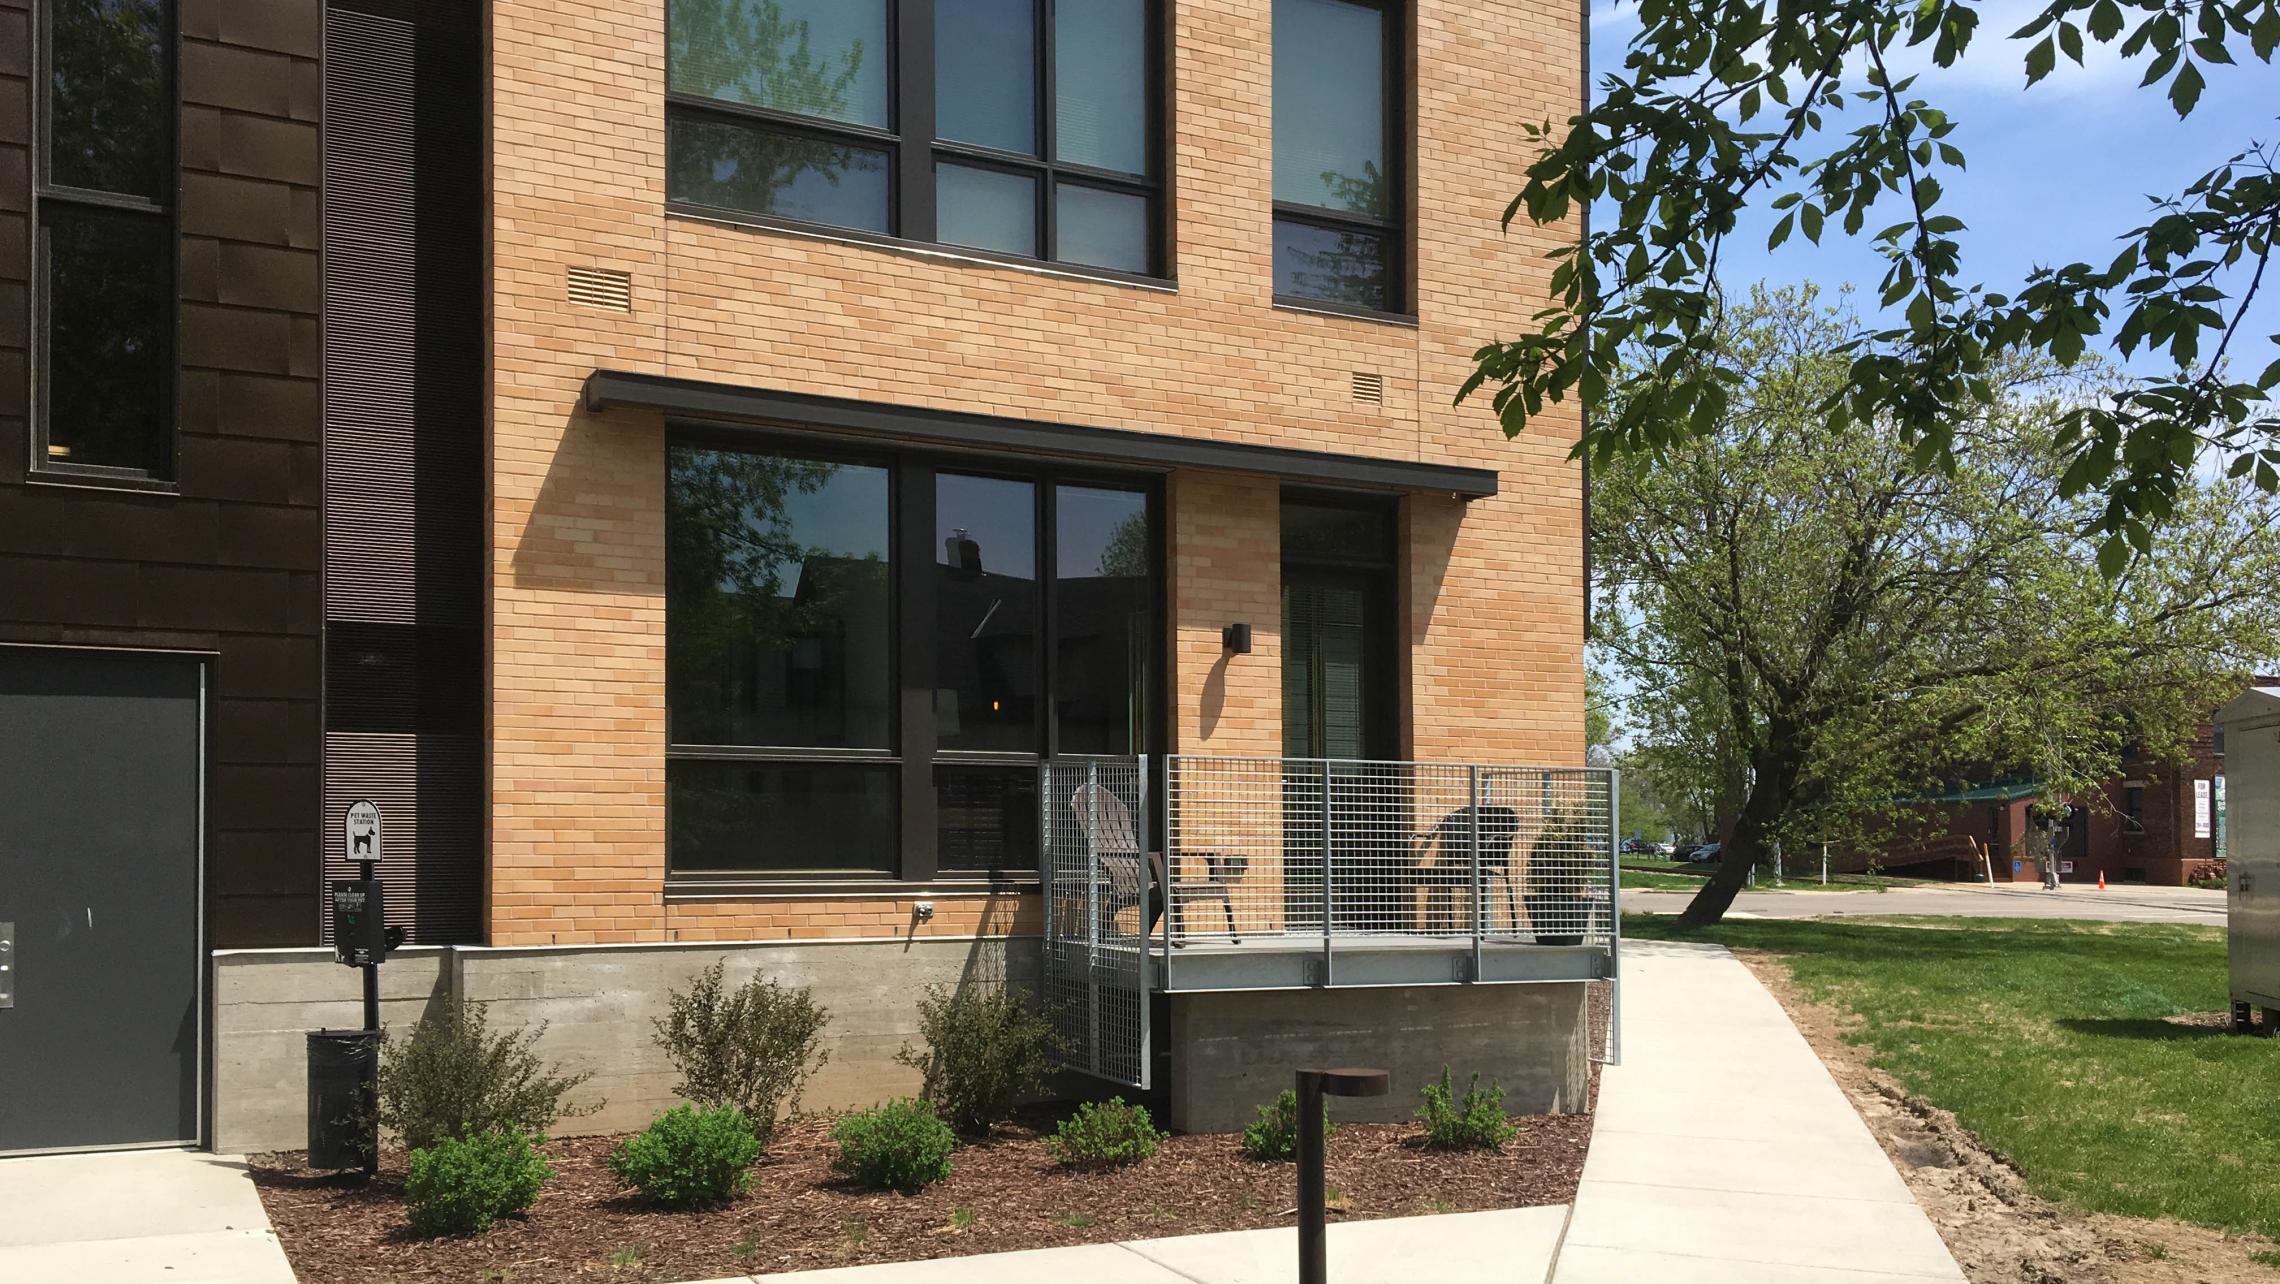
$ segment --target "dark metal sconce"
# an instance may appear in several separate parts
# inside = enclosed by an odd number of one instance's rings
[[[1249,623],[1234,623],[1223,628],[1223,647],[1229,653],[1239,655],[1249,654],[1252,649],[1252,631]]]

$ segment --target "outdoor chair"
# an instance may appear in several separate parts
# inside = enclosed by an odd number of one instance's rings
[[[1487,893],[1490,880],[1503,880],[1509,925],[1519,923],[1518,903],[1511,866],[1511,852],[1520,826],[1516,810],[1499,804],[1463,807],[1446,815],[1430,829],[1413,837],[1414,853],[1409,875],[1417,925],[1420,931],[1433,930],[1436,904],[1445,906],[1447,930],[1461,928],[1456,911],[1458,890],[1469,887],[1472,870],[1471,849],[1477,812],[1480,849],[1481,893]]]
[[[1142,857],[1132,814],[1122,799],[1106,787],[1090,782],[1077,787],[1070,799],[1071,808],[1107,878],[1106,893],[1099,907],[1101,932],[1109,934],[1116,914],[1140,904]],[[1150,933],[1162,915],[1165,902],[1170,903],[1174,947],[1184,947],[1188,906],[1199,901],[1216,901],[1221,905],[1231,942],[1240,943],[1226,879],[1240,874],[1244,864],[1240,858],[1205,857],[1212,876],[1204,880],[1168,878],[1161,852],[1147,852],[1147,865],[1156,887],[1167,892],[1155,901],[1141,934]]]

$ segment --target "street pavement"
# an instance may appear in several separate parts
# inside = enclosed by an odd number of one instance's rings
[[[2191,923],[2222,927],[2226,922],[2226,892],[2189,888],[2110,885],[2102,892],[2093,885],[2067,884],[2052,892],[2033,885],[1955,884],[1930,887],[1902,887],[1882,891],[1786,891],[1763,888],[1741,892],[1727,916],[1784,919],[1892,915],[2101,920],[2105,921]],[[1626,890],[1621,893],[1621,908],[1628,913],[1675,914],[1683,910],[1694,894],[1686,891]]]

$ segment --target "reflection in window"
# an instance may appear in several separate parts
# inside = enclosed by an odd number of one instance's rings
[[[1039,586],[1037,576],[1034,484],[1024,481],[940,473],[936,481],[937,553],[936,603],[938,748],[1035,753],[1039,747],[1036,708]]]
[[[676,760],[668,763],[669,868],[680,873],[779,872],[801,870],[895,872],[899,847],[896,768],[890,764]]]
[[[889,159],[886,151],[722,119],[676,115],[668,120],[667,184],[673,200],[884,233],[889,230]]]
[[[1032,257],[1037,255],[1037,209],[1036,180],[1029,176],[975,167],[942,164],[936,170],[939,195],[938,239],[945,243]]]
[[[888,749],[893,674],[888,555],[888,474],[879,467],[676,445],[670,453],[667,527],[667,690],[672,739],[676,744]]]
[[[886,0],[671,0],[669,11],[668,87],[677,92],[880,129],[888,128],[889,70]]]
[[[1151,540],[1146,499],[1140,492],[1071,485],[1057,487],[1054,709],[1063,753],[1123,754],[1141,752],[1146,738],[1152,647]]]
[[[40,358],[35,452],[42,466],[164,479],[171,474],[174,297],[171,139],[172,8],[165,0],[54,0],[41,24],[40,116],[45,127],[35,164]]]
[[[1032,156],[1038,154],[1037,117],[1036,0],[935,0],[937,137]]]
[[[1391,0],[1274,0],[1274,167],[1276,289],[1279,294],[1394,311],[1403,302],[1395,276],[1396,248],[1405,203],[1395,186],[1398,101],[1388,68],[1396,29]]]
[[[1033,766],[1005,766],[938,764],[933,770],[937,811],[938,869],[955,872],[1034,872],[1038,866],[1039,817],[1037,807],[1038,769]]]
[[[1058,157],[1063,162],[1137,175],[1148,173],[1148,97],[1147,66],[1149,7],[1144,0],[1055,0],[1055,140]]]

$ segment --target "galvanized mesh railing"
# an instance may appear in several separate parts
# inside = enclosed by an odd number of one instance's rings
[[[1166,760],[1166,932],[1179,943],[1271,935],[1436,937],[1553,945],[1607,944],[1613,933],[1613,774],[1604,769],[1177,755]]]
[[[1042,991],[1045,1008],[1061,1033],[1069,1064],[1103,1078],[1144,1088],[1150,1083],[1147,1029],[1147,938],[1158,894],[1150,869],[1146,758],[1055,759],[1040,765],[1040,847],[1045,906],[1045,952]]]

